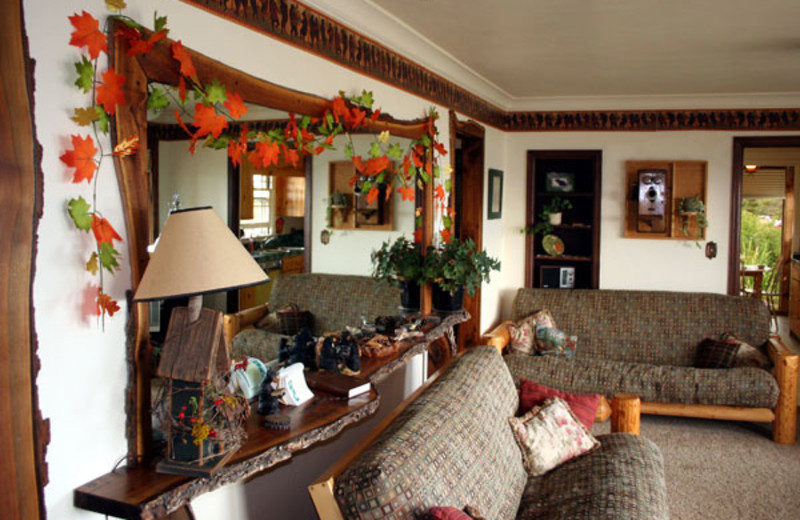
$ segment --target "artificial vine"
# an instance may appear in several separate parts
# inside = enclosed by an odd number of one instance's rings
[[[365,153],[357,153],[350,133],[371,127],[380,117],[380,109],[374,109],[373,94],[367,91],[348,96],[343,91],[333,98],[321,117],[300,116],[290,113],[287,125],[266,132],[250,130],[245,122],[239,122],[248,110],[239,93],[229,91],[216,79],[206,85],[200,81],[190,55],[180,40],[167,43],[167,17],[154,15],[152,32],[121,12],[126,6],[125,0],[105,0],[112,14],[107,17],[102,32],[98,20],[85,11],[68,18],[74,29],[69,43],[85,52],[74,65],[77,77],[74,83],[81,91],[91,96],[88,106],[75,108],[72,120],[81,127],[88,127],[89,135],[71,135],[72,147],[59,157],[73,172],[72,183],[85,181],[91,185],[91,202],[79,196],[68,201],[68,214],[77,229],[94,234],[95,246],[86,264],[86,269],[97,278],[98,289],[96,301],[97,314],[102,320],[120,310],[119,303],[105,292],[104,271],[111,274],[119,269],[120,254],[114,245],[123,239],[100,211],[97,193],[98,171],[104,159],[109,156],[124,158],[138,152],[140,136],[132,135],[120,142],[111,153],[105,152],[98,134],[108,134],[110,117],[126,102],[123,88],[126,78],[110,67],[102,71],[99,67],[100,56],[107,53],[107,32],[112,20],[119,22],[116,34],[127,40],[128,55],[147,54],[154,46],[169,44],[180,73],[176,94],[152,84],[148,86],[147,109],[158,111],[170,105],[170,97],[176,100],[175,120],[190,138],[189,151],[193,153],[198,145],[225,150],[235,166],[245,159],[258,168],[266,168],[282,160],[296,166],[303,155],[315,155],[334,149],[333,142],[338,135],[346,136],[345,155],[356,168],[350,185],[358,182],[368,202],[373,202],[379,194],[379,185],[386,185],[386,197],[390,197],[393,185],[404,200],[414,200],[416,189],[437,179],[433,193],[443,217],[442,241],[449,242],[452,213],[446,206],[446,192],[450,191],[450,166],[442,173],[437,160],[448,152],[437,139],[435,108],[429,111],[427,132],[403,149],[386,130],[376,136]],[[422,221],[419,211],[416,216],[418,229]],[[431,158],[426,157],[428,148],[433,150]]]

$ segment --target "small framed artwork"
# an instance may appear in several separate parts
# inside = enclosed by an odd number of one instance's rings
[[[502,215],[503,177],[503,172],[495,169],[489,169],[489,187],[488,210],[488,219],[499,219]]]
[[[547,172],[545,180],[545,190],[548,192],[560,192],[565,193],[574,191],[574,173],[556,172]]]

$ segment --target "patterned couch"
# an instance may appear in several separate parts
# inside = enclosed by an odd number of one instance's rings
[[[468,351],[454,362],[448,370],[396,417],[374,442],[352,461],[330,486],[337,504],[327,508],[314,497],[321,518],[372,519],[424,518],[427,511],[433,506],[471,507],[483,517],[494,520],[575,518],[645,520],[669,518],[662,458],[659,450],[651,441],[632,434],[618,433],[598,436],[600,448],[566,463],[539,477],[528,477],[507,419],[518,409],[518,395],[508,368],[496,348],[481,346]]]
[[[310,311],[313,316],[312,334],[319,336],[328,331],[342,330],[347,326],[355,326],[361,323],[362,315],[371,320],[380,315],[393,315],[397,313],[400,302],[399,289],[366,276],[313,273],[281,275],[274,279],[268,304],[225,316],[225,334],[231,346],[232,357],[250,356],[265,360],[276,359],[280,340],[283,336],[277,333],[248,327],[262,319],[269,312],[279,310],[291,304],[297,305],[300,310]]]
[[[758,300],[717,294],[616,290],[564,290],[523,288],[519,290],[513,303],[512,320],[516,321],[540,309],[550,309],[559,329],[579,338],[575,358],[509,354],[505,359],[516,381],[523,375],[545,385],[557,387],[569,392],[594,392],[609,396],[622,392],[637,394],[642,400],[642,413],[763,422],[773,422],[774,441],[784,444],[794,444],[796,433],[798,356],[789,352],[779,339],[770,337],[768,309]],[[697,346],[706,338],[716,338],[725,333],[731,333],[738,338],[767,352],[774,365],[772,371],[751,367],[719,369],[694,368]],[[488,336],[490,342],[500,347],[507,341],[508,333],[502,325]]]

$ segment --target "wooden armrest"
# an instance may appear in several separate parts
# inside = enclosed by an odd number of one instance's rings
[[[482,340],[482,344],[490,345],[493,346],[502,354],[504,350],[510,341],[508,326],[509,323],[514,323],[510,320],[505,320],[496,327],[483,335]]]
[[[442,367],[429,377],[426,382],[404,400],[362,439],[315,480],[308,488],[309,493],[319,516],[320,520],[343,520],[343,516],[336,501],[334,492],[335,478],[342,474],[347,467],[378,438],[383,431],[388,428],[395,419],[420,395],[431,386],[435,380],[439,378],[454,361],[463,355],[463,352],[448,359]]]
[[[782,444],[794,444],[796,435],[798,395],[798,368],[800,364],[800,355],[791,352],[778,336],[771,336],[767,346],[768,354],[774,364],[773,374],[780,389],[780,393],[775,410],[775,424],[773,428],[773,436],[775,441]]]
[[[243,329],[256,323],[262,318],[270,312],[267,303],[261,305],[242,310],[235,313],[227,314],[223,315],[223,330],[227,345],[230,345],[235,335]]]

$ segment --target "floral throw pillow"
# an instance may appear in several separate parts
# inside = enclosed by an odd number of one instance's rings
[[[533,328],[538,327],[556,327],[556,324],[551,312],[546,309],[542,309],[531,314],[520,320],[517,325],[521,325],[527,323]]]
[[[533,355],[535,352],[535,330],[530,324],[526,323],[519,325],[511,323],[508,326],[510,341],[510,347],[511,351],[529,355]]]
[[[739,345],[738,351],[736,353],[733,366],[738,367],[754,367],[768,370],[773,366],[768,356],[759,349],[737,338],[732,333],[725,333],[720,338],[721,341],[735,343]]]
[[[539,355],[554,355],[574,357],[577,347],[577,336],[568,336],[562,331],[554,327],[537,327],[535,332],[536,338],[536,353]]]
[[[600,444],[574,415],[567,404],[560,397],[554,397],[544,402],[541,407],[536,407],[520,418],[512,417],[509,420],[515,439],[522,453],[524,467],[530,476],[538,476],[546,473],[567,461],[596,449]]]

